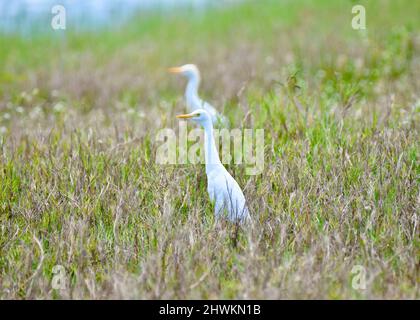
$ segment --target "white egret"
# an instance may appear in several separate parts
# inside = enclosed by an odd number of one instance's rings
[[[199,109],[187,114],[178,115],[177,118],[184,119],[188,119],[198,123],[204,128],[204,142],[205,160],[207,180],[207,187],[210,198],[215,204],[215,214],[216,218],[226,216],[230,221],[242,223],[251,221],[245,198],[243,192],[238,184],[221,163],[213,135],[213,126],[211,117],[205,109]]]
[[[222,115],[218,113],[216,109],[211,105],[205,101],[201,99],[198,94],[198,89],[201,81],[199,69],[193,64],[187,64],[180,67],[168,68],[169,72],[174,73],[180,74],[186,77],[188,80],[187,86],[185,92],[185,97],[188,110],[190,112],[200,109],[205,109],[211,117],[212,121],[214,125],[223,126],[227,126],[228,122],[226,118]]]

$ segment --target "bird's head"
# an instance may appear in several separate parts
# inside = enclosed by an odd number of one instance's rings
[[[188,114],[177,115],[176,117],[180,119],[184,119],[191,120],[200,124],[204,126],[204,125],[210,123],[211,125],[212,121],[211,118],[208,112],[202,109],[198,109]]]
[[[173,67],[168,69],[169,72],[172,73],[180,74],[188,78],[189,79],[195,78],[198,79],[200,78],[200,74],[198,68],[193,64],[188,64],[178,67]]]

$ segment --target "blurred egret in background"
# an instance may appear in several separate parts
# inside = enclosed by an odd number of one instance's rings
[[[187,64],[180,67],[169,68],[169,72],[181,74],[186,77],[188,81],[185,93],[186,102],[189,113],[190,112],[200,109],[204,110],[209,114],[214,125],[227,126],[228,122],[226,118],[222,115],[218,113],[216,109],[211,105],[205,101],[202,100],[198,95],[198,90],[200,83],[200,73],[197,67],[193,64]]]

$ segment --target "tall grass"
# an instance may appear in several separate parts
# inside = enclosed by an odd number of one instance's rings
[[[70,25],[64,35],[42,35],[26,39],[15,35],[0,35],[0,297],[25,299],[42,298],[337,298],[419,298],[419,135],[420,81],[418,4],[411,1],[362,1],[367,11],[367,31],[355,31],[351,27],[353,1],[257,1],[195,15],[190,12],[162,15],[140,16],[122,28],[94,33],[73,33]],[[176,114],[185,110],[182,94],[185,83],[165,73],[167,67],[189,62],[198,63],[203,75],[202,95],[229,117],[233,127],[265,129],[265,169],[260,176],[245,176],[245,167],[231,164],[227,167],[242,186],[256,224],[246,231],[214,220],[206,189],[206,176],[202,165],[159,165],[155,162],[158,129],[177,127]],[[68,281],[65,290],[52,289],[53,266],[63,265]],[[352,285],[354,265],[366,269],[366,290],[356,290]]]

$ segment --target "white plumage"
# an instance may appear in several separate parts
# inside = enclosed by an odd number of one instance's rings
[[[198,94],[198,89],[201,81],[199,69],[193,64],[187,64],[180,67],[169,68],[170,73],[177,73],[181,74],[186,77],[188,81],[185,92],[185,97],[188,110],[190,112],[200,109],[205,110],[210,116],[214,125],[227,127],[228,123],[227,119],[223,115],[219,114],[215,108],[211,105],[205,101],[200,98]]]
[[[221,163],[214,139],[213,134],[213,129],[212,118],[205,109],[198,109],[188,114],[178,115],[177,118],[193,120],[198,123],[204,128],[205,156],[205,161],[209,198],[214,202],[215,208],[215,214],[216,218],[225,217],[233,222],[246,222],[250,221],[250,217],[245,198],[241,189],[238,184]]]

